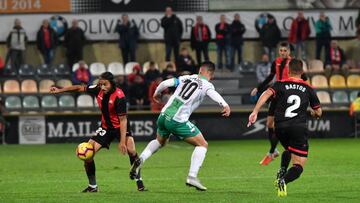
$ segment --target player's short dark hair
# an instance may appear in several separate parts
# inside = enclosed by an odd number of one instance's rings
[[[290,44],[287,42],[281,42],[280,45],[280,47],[285,47],[290,50]]]
[[[215,64],[213,62],[209,61],[204,61],[201,65],[200,67],[205,67],[208,71],[213,72],[215,71]]]
[[[303,64],[302,60],[296,59],[291,59],[291,61],[289,63],[289,69],[291,73],[296,74],[302,74],[303,72]]]

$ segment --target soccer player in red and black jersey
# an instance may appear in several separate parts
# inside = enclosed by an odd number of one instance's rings
[[[98,84],[87,86],[77,85],[61,88],[52,87],[50,90],[51,93],[76,92],[85,92],[97,98],[96,99],[102,114],[101,127],[96,132],[97,134],[91,138],[88,142],[94,146],[95,155],[101,148],[109,148],[110,144],[115,138],[119,140],[118,148],[122,154],[128,154],[130,159],[130,164],[132,165],[134,161],[138,158],[133,137],[129,129],[129,123],[127,119],[127,110],[125,96],[122,90],[116,87],[113,74],[109,72],[103,72],[100,77]],[[95,163],[93,159],[86,161],[84,165],[89,181],[89,186],[82,192],[97,192],[98,188],[96,183],[95,172]],[[138,190],[143,192],[145,189],[140,174],[136,178]]]
[[[279,49],[279,55],[271,65],[271,71],[267,78],[263,82],[258,85],[258,87],[253,89],[250,96],[254,96],[258,93],[256,92],[265,90],[273,80],[276,75],[276,81],[280,81],[289,77],[289,70],[288,65],[291,59],[290,52],[290,45],[286,42],[281,42]],[[267,165],[275,158],[280,154],[276,149],[277,144],[278,140],[275,134],[274,125],[274,117],[275,103],[270,101],[270,106],[268,112],[267,122],[266,125],[268,129],[268,136],[271,146],[269,151],[261,161],[260,164],[263,165]],[[302,75],[302,79],[306,80],[306,76]]]
[[[281,167],[277,174],[276,187],[278,191],[278,196],[287,196],[286,185],[300,177],[301,174],[308,155],[308,148],[307,109],[310,103],[311,111],[311,115],[316,118],[320,117],[322,113],[319,100],[313,88],[301,79],[301,75],[303,74],[303,62],[300,60],[292,59],[289,64],[289,78],[277,82],[263,93],[260,97],[253,111],[249,117],[248,126],[256,122],[258,113],[262,105],[264,105],[268,99],[272,97],[276,104],[274,113],[275,121],[275,127],[276,135],[283,146],[285,150],[282,154],[281,163]],[[292,160],[293,166],[287,171],[290,162]]]

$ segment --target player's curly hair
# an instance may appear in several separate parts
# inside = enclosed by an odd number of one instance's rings
[[[116,87],[115,79],[114,81],[114,75],[110,72],[105,72],[101,74],[99,78],[104,80],[108,80],[111,84],[113,89],[114,88]]]

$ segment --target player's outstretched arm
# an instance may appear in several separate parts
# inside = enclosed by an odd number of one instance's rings
[[[174,87],[177,86],[178,81],[179,80],[175,78],[171,78],[161,82],[156,89],[154,94],[153,97],[154,101],[158,103],[161,103],[160,99],[161,93],[161,92],[170,87]]]
[[[228,117],[230,115],[231,111],[231,110],[229,106],[223,98],[218,92],[213,89],[209,89],[207,92],[207,94],[212,100],[216,102],[221,106],[223,107],[222,116]]]
[[[255,123],[257,119],[257,115],[262,106],[266,103],[266,102],[273,94],[273,92],[272,91],[268,89],[261,95],[254,108],[252,113],[250,114],[249,119],[247,126],[248,127]]]
[[[64,87],[65,88],[51,87],[50,89],[50,93],[56,94],[66,92],[84,92],[86,88],[85,86],[79,85],[72,85],[74,86]]]

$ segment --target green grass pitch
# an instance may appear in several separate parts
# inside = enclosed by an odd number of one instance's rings
[[[97,178],[100,192],[95,194],[83,194],[79,192],[88,185],[82,162],[75,157],[75,144],[54,144],[30,146],[11,145],[5,146],[0,146],[0,202],[145,202],[232,202],[348,202],[360,202],[360,140],[354,139],[311,139],[310,144],[310,156],[304,171],[300,179],[288,185],[288,196],[284,198],[277,198],[273,184],[280,161],[279,157],[267,167],[258,164],[268,148],[268,142],[263,140],[229,141],[210,141],[208,153],[203,166],[200,171],[199,177],[208,189],[205,193],[185,186],[185,180],[188,170],[193,147],[182,142],[172,142],[145,162],[143,170],[143,179],[149,191],[137,193],[135,183],[128,178],[129,166],[128,156],[121,156],[117,149],[117,145],[113,143],[110,150],[101,150],[96,158]],[[143,149],[146,143],[138,143],[138,152]]]

